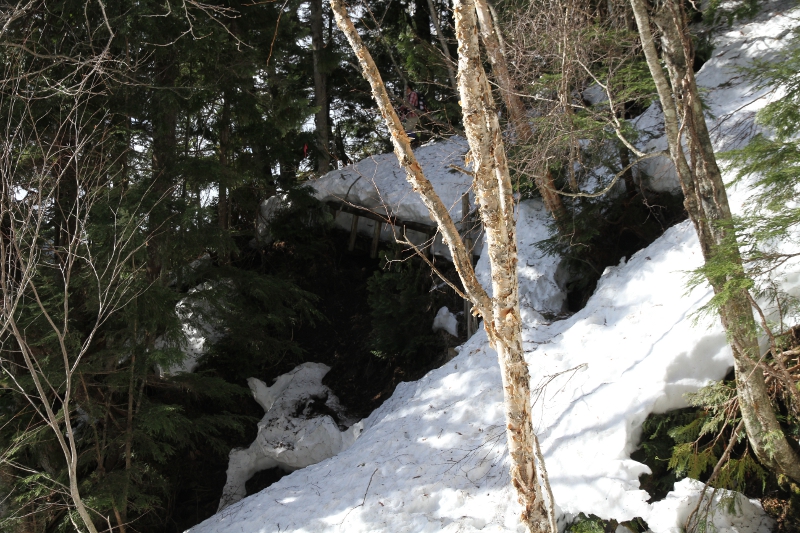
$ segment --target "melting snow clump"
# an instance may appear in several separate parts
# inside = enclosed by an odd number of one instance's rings
[[[458,326],[456,317],[453,313],[449,311],[448,307],[444,306],[438,311],[434,320],[432,328],[434,332],[437,331],[443,330],[455,337],[459,336],[457,330]]]
[[[712,488],[709,488],[699,509],[700,523],[701,527],[697,530],[719,533],[771,533],[776,523],[766,514],[758,500],[750,500],[738,493],[723,491],[714,492]],[[687,478],[674,484],[674,490],[669,492],[665,499],[652,505],[651,518],[651,532],[656,533],[683,533],[686,522],[689,516],[698,506],[704,483]],[[728,507],[733,507],[733,512],[728,512]]]
[[[245,483],[257,472],[268,469],[278,467],[288,472],[314,464],[333,456],[352,445],[361,433],[363,425],[347,418],[337,398],[328,387],[322,384],[322,379],[331,368],[319,363],[304,363],[290,372],[279,377],[271,388],[256,378],[248,378],[248,384],[256,400],[266,413],[258,425],[257,438],[248,449],[233,449],[230,454],[227,480],[219,505],[218,512],[242,499],[246,494]],[[339,423],[331,416],[315,412],[314,403],[324,405],[325,411],[336,413]],[[338,424],[350,427],[342,432]]]

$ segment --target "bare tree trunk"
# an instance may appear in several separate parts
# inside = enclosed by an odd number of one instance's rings
[[[475,168],[474,188],[487,236],[494,297],[490,299],[475,277],[468,253],[446,208],[423,174],[410,146],[410,142],[393,108],[379,73],[340,0],[330,0],[339,27],[345,34],[359,61],[392,136],[395,152],[414,190],[418,192],[439,227],[450,250],[467,295],[484,318],[484,325],[491,343],[497,351],[502,374],[512,481],[523,507],[522,522],[533,532],[553,532],[554,521],[546,508],[536,464],[537,443],[533,432],[530,411],[529,374],[522,347],[516,264],[517,260],[513,196],[499,122],[493,107],[491,92],[480,58],[474,4],[455,1],[456,29],[459,46],[459,81],[465,127]]]
[[[226,90],[223,95],[223,105],[221,113],[219,132],[219,161],[221,169],[218,185],[218,224],[221,230],[229,230],[230,204],[228,196],[228,185],[230,140],[230,110],[231,106],[228,92]]]
[[[162,52],[164,54],[155,61],[157,73],[156,78],[161,89],[156,92],[152,109],[153,130],[152,135],[152,191],[156,198],[163,199],[168,195],[173,182],[173,174],[175,170],[177,149],[177,109],[170,100],[169,91],[175,86],[179,72],[174,50]],[[160,234],[163,225],[169,216],[166,204],[162,203],[157,206],[152,214],[153,218],[152,230],[148,238],[148,280],[153,283],[160,277],[166,252],[164,236]]]
[[[486,330],[498,354],[503,380],[509,452],[512,458],[511,477],[523,510],[521,521],[532,531],[549,531],[551,524],[537,474],[535,452],[537,448],[530,415],[530,378],[522,347],[518,292],[517,261],[513,192],[501,131],[489,83],[482,66],[479,47],[475,3],[470,0],[454,0],[456,34],[459,45],[459,86],[464,117],[463,123],[470,146],[475,175],[473,186],[486,233],[493,288],[491,327]],[[505,62],[501,54],[496,54],[493,64],[502,65],[507,85],[502,92],[508,94],[512,93]]]
[[[702,110],[702,105],[692,69],[692,46],[683,9],[671,0],[661,7],[654,20],[661,30],[663,57],[670,75],[669,81],[661,66],[650,27],[650,17],[644,0],[631,0],[646,59],[657,89],[664,114],[669,151],[676,168],[685,198],[685,206],[697,232],[705,261],[714,259],[718,247],[733,237],[732,217],[726,193]],[[779,425],[764,382],[763,372],[757,364],[759,353],[756,333],[757,329],[747,291],[742,289],[726,299],[719,311],[723,326],[728,334],[734,357],[739,403],[748,438],[756,455],[764,465],[800,482],[800,459],[787,441]],[[729,279],[725,275],[707,278],[715,292],[720,293]],[[736,247],[730,250],[739,277],[744,275],[744,268]],[[681,144],[685,134],[692,161],[688,162]]]
[[[429,13],[426,10],[427,4],[426,0],[414,0],[414,15],[413,20],[416,33],[422,42],[426,44],[430,43],[431,39],[430,24],[431,22]]]
[[[315,114],[315,126],[317,141],[317,170],[323,174],[329,171],[331,161],[329,139],[330,128],[329,123],[329,103],[327,94],[326,77],[322,65],[322,58],[324,45],[323,32],[323,21],[322,0],[310,0],[313,60],[315,103],[317,110]]]
[[[510,121],[517,136],[517,143],[523,144],[530,141],[533,137],[533,132],[527,117],[523,103],[517,92],[508,70],[507,64],[499,36],[492,21],[491,12],[486,0],[475,0],[475,5],[480,26],[481,37],[487,52],[492,68],[493,75],[498,85],[508,113]],[[547,172],[536,178],[536,185],[541,195],[546,208],[557,221],[564,219],[566,214],[561,198],[557,192],[551,173]]]

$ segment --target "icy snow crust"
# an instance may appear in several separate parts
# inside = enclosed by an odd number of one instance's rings
[[[562,528],[578,511],[623,521],[639,516],[645,519],[655,533],[671,533],[697,491],[689,481],[679,483],[664,503],[647,504],[648,494],[639,489],[638,476],[649,469],[629,458],[640,437],[641,423],[648,414],[686,406],[683,394],[724,376],[732,362],[719,322],[711,319],[693,327],[690,315],[711,297],[708,288],[686,289],[686,272],[700,265],[702,257],[693,227],[686,221],[670,229],[652,245],[605,272],[586,308],[568,319],[549,324],[539,317],[552,287],[536,297],[539,286],[557,278],[557,261],[539,254],[533,246],[519,246],[524,325],[525,350],[532,377],[535,425],[542,445]],[[236,504],[192,529],[196,533],[297,531],[301,532],[340,531],[438,532],[525,531],[518,521],[520,508],[509,485],[500,375],[496,357],[482,330],[463,346],[458,357],[416,382],[400,384],[391,398],[364,421],[364,433],[354,445],[335,457],[291,474],[267,489]],[[709,89],[704,98],[716,118],[712,122],[718,148],[729,148],[753,133],[753,115],[765,101],[754,102],[749,88],[731,68],[775,49],[800,12],[785,3],[774,3],[755,21],[735,26],[719,36],[714,56],[698,74],[698,81]],[[719,533],[768,532],[770,523],[754,502],[747,524],[719,521]],[[520,242],[535,242],[542,233],[541,216],[523,216],[521,207],[517,231]],[[782,273],[783,286],[797,296],[800,285],[800,270],[796,262]],[[746,192],[733,191],[732,206],[741,206]],[[639,127],[658,127],[658,119],[640,118]],[[477,268],[486,272],[486,253]],[[651,150],[660,142],[653,137]],[[656,105],[647,112],[656,116]]]

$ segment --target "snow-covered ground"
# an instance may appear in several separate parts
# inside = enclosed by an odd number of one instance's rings
[[[692,225],[686,221],[670,229],[652,245],[605,272],[586,308],[568,319],[548,324],[538,313],[556,308],[560,298],[558,262],[530,246],[519,246],[526,356],[532,375],[535,424],[541,442],[562,527],[579,512],[622,521],[641,516],[655,533],[673,532],[697,493],[690,481],[681,482],[666,500],[651,505],[637,478],[649,468],[629,458],[640,437],[641,423],[650,413],[686,406],[683,395],[725,375],[732,361],[720,324],[711,319],[695,327],[689,315],[710,298],[710,290],[701,286],[687,293],[685,273],[701,264],[701,253]],[[482,330],[461,347],[459,355],[417,382],[399,384],[393,396],[364,421],[364,433],[351,447],[334,457],[290,474],[268,488],[229,507],[194,528],[192,533],[365,531],[422,532],[524,531],[517,521],[520,509],[509,483],[500,376],[496,358]],[[754,100],[746,82],[731,68],[777,48],[800,12],[785,3],[773,3],[755,20],[722,32],[713,56],[697,76],[710,109],[718,148],[729,148],[753,133],[753,112],[765,102]],[[770,524],[756,503],[742,502],[747,515],[735,520],[718,511],[712,517],[719,533],[769,531]],[[520,242],[534,242],[542,236],[541,215],[534,204],[521,207],[518,228]],[[800,266],[788,265],[780,280],[793,295],[800,296]],[[639,127],[658,128],[656,105],[639,120]],[[739,207],[746,196],[745,190],[732,191],[732,204]],[[459,209],[458,189],[447,201]],[[649,150],[660,146],[658,136],[647,141]],[[485,253],[477,270],[486,272]],[[405,181],[399,171],[393,179]]]

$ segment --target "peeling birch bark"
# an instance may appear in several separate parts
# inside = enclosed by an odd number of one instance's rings
[[[518,293],[517,260],[513,192],[500,127],[488,81],[481,62],[474,2],[454,0],[457,39],[459,44],[458,65],[458,79],[465,129],[475,170],[473,186],[486,233],[494,296],[490,299],[475,277],[468,253],[447,210],[423,174],[410,146],[410,142],[393,108],[380,75],[368,51],[364,46],[343,5],[341,0],[330,0],[337,23],[346,36],[357,57],[392,136],[395,152],[414,190],[418,192],[443,234],[444,240],[450,250],[467,295],[484,318],[484,326],[491,344],[498,353],[503,385],[508,447],[511,460],[511,479],[523,508],[521,520],[532,533],[556,533],[551,527],[554,522],[548,514],[536,465],[536,442],[531,420],[530,405],[530,378],[522,346]],[[545,475],[541,482],[548,483]],[[551,495],[547,485],[544,490]]]
[[[550,523],[536,469],[535,442],[530,413],[530,378],[522,346],[518,291],[517,260],[513,191],[499,123],[489,83],[483,68],[479,48],[476,9],[474,0],[453,0],[458,47],[459,86],[465,132],[470,145],[474,171],[473,187],[486,233],[493,288],[491,324],[485,322],[490,341],[498,354],[503,383],[508,445],[511,458],[511,477],[523,510],[521,521],[533,532],[550,531]]]
[[[705,261],[712,259],[718,246],[730,238],[732,216],[720,170],[717,165],[692,67],[692,51],[685,13],[674,1],[666,1],[653,18],[661,33],[662,54],[669,73],[669,80],[662,69],[650,27],[651,21],[645,0],[631,0],[647,63],[656,86],[664,115],[669,151],[676,168],[685,198],[684,204],[697,232]],[[766,466],[800,482],[800,459],[781,430],[767,391],[762,369],[756,363],[760,355],[756,333],[757,329],[747,290],[742,290],[727,300],[719,311],[722,324],[728,334],[733,354],[739,403],[748,438],[758,459]],[[716,293],[721,291],[727,279],[714,277],[707,279]],[[734,250],[737,269],[742,276],[745,270],[738,252]],[[692,160],[687,161],[682,145],[685,136]]]

